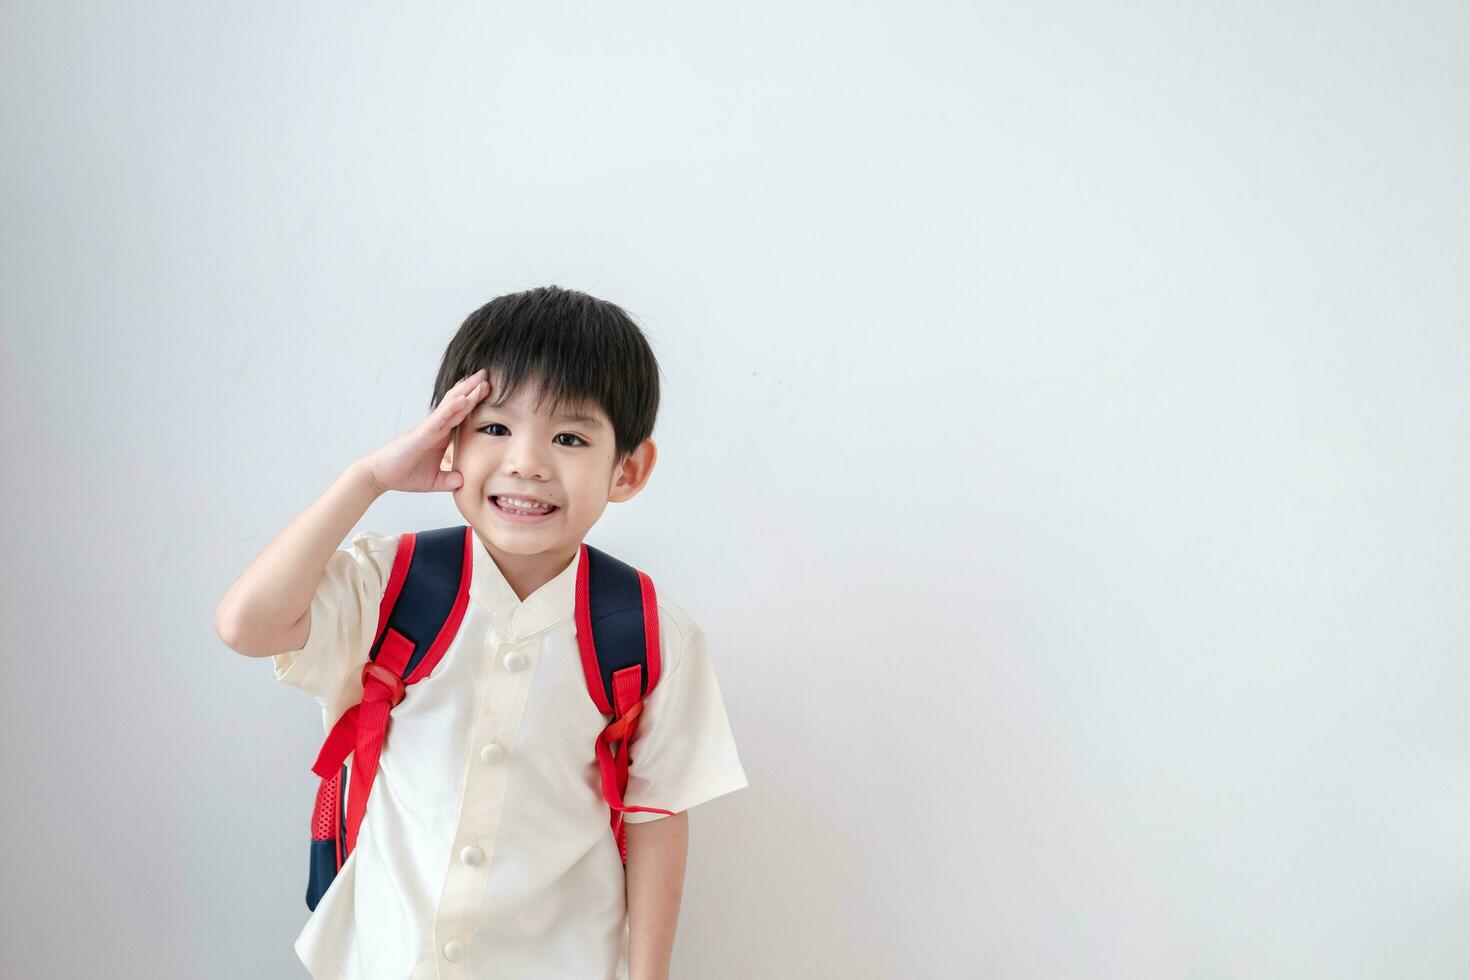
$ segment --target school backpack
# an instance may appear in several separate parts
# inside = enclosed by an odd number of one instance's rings
[[[380,607],[377,631],[362,669],[363,696],[360,703],[348,708],[328,734],[311,770],[321,777],[312,819],[307,907],[314,910],[354,847],[395,707],[414,685],[430,675],[456,634],[468,605],[473,553],[473,529],[466,524],[401,535]],[[660,678],[660,651],[656,594],[648,575],[584,543],[580,547],[574,605],[576,634],[589,696],[610,721],[593,745],[600,769],[602,793],[611,810],[610,825],[623,863],[627,863],[624,812],[649,812],[672,815],[674,811],[624,804],[630,760],[629,750],[645,698]]]

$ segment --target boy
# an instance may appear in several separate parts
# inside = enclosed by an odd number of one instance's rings
[[[621,860],[600,786],[593,745],[608,720],[588,696],[572,613],[580,545],[608,503],[631,500],[648,481],[657,454],[651,435],[659,399],[658,363],[640,330],[620,307],[576,291],[550,286],[496,298],[466,319],[444,353],[427,419],[349,467],[325,493],[271,541],[221,600],[214,622],[222,640],[242,655],[273,658],[276,678],[305,690],[321,704],[326,728],[363,697],[361,671],[374,635],[398,537],[365,532],[336,550],[376,498],[388,491],[449,492],[474,538],[469,602],[457,633],[438,665],[397,704],[354,847],[309,918],[294,947],[314,980],[477,980],[481,978],[667,978],[686,862],[688,807],[749,785],[738,758],[703,632],[662,589],[653,566],[663,675],[644,700],[624,802],[675,813],[626,812],[627,869]]]

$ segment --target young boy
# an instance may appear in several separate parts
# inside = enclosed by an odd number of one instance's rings
[[[610,827],[593,746],[609,719],[593,704],[584,679],[573,614],[580,545],[609,502],[629,501],[647,483],[656,458],[652,432],[659,400],[658,366],[644,335],[620,307],[582,293],[550,286],[496,298],[466,319],[444,353],[427,419],[351,465],[327,491],[271,541],[224,596],[215,615],[216,630],[227,645],[248,657],[273,657],[276,678],[315,696],[327,728],[364,696],[361,676],[399,539],[366,531],[337,549],[376,498],[389,491],[449,492],[474,538],[469,605],[439,665],[396,705],[355,845],[307,921],[294,947],[314,980],[666,979],[686,868],[687,808],[746,786],[703,632],[667,595],[652,561],[663,672],[638,721],[625,804],[675,811],[626,813],[626,869]]]

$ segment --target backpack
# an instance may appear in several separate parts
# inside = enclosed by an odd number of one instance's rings
[[[313,911],[355,845],[394,708],[412,686],[429,676],[454,638],[467,608],[473,556],[473,529],[466,524],[401,535],[380,608],[377,631],[362,669],[363,697],[337,720],[324,742],[312,770],[321,778],[312,818],[307,906]],[[629,752],[645,697],[655,688],[661,673],[656,594],[648,575],[584,543],[580,547],[574,605],[576,634],[589,696],[610,721],[593,745],[600,769],[602,794],[611,809],[610,824],[623,863],[627,859],[624,812],[649,812],[672,815],[674,811],[624,804],[630,760]]]

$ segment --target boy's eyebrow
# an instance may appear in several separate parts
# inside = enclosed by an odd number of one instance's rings
[[[602,422],[597,418],[583,414],[562,414],[554,417],[554,420],[582,424],[592,427],[602,427]]]
[[[553,421],[581,424],[596,428],[604,426],[600,419],[584,414],[575,413],[571,414],[559,414],[553,417]],[[480,404],[474,413],[478,415],[488,410],[502,410],[504,407],[503,403],[492,403],[487,401]]]

